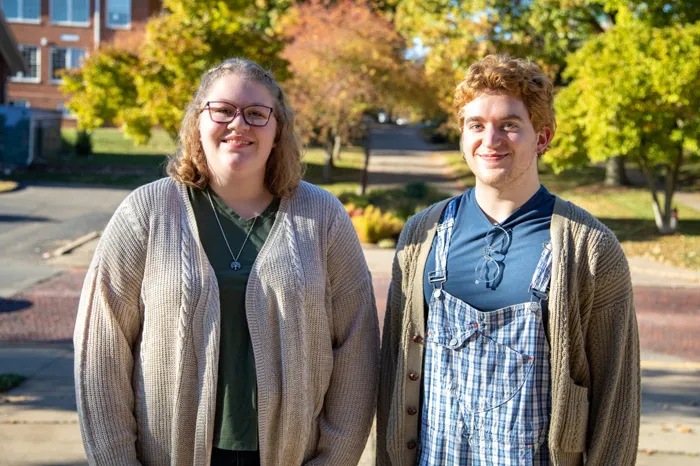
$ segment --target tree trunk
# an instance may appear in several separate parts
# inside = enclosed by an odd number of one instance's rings
[[[334,141],[332,152],[332,157],[334,162],[338,161],[340,160],[340,156],[342,145],[342,140],[340,136],[335,134]]]
[[[677,152],[674,162],[667,167],[664,188],[665,202],[661,225],[660,229],[657,219],[657,227],[662,234],[672,234],[676,232],[678,220],[677,210],[673,208],[672,201],[677,185],[680,169],[683,159],[683,145],[682,142],[677,146]]]
[[[640,156],[642,171],[645,177],[647,184],[652,196],[652,206],[654,214],[655,223],[660,234],[665,235],[674,234],[677,228],[678,221],[677,212],[672,206],[672,199],[675,192],[680,166],[682,162],[682,143],[675,161],[668,168],[666,172],[666,180],[664,190],[664,208],[662,208],[656,188],[656,178],[652,172],[651,167],[645,155]]]
[[[370,131],[368,128],[364,138],[363,144],[364,150],[364,163],[361,178],[360,191],[359,195],[363,195],[367,192],[368,176],[369,176],[368,169],[370,157],[371,149],[371,136]]]
[[[629,184],[625,169],[625,156],[612,156],[607,159],[606,164],[606,171],[604,184],[607,186],[613,186],[617,187],[624,186]]]
[[[333,179],[334,162],[333,157],[333,145],[327,141],[324,145],[324,155],[325,161],[323,173],[324,183],[328,184],[332,183]]]

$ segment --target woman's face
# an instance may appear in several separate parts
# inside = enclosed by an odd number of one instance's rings
[[[211,178],[219,184],[224,185],[231,181],[257,179],[264,184],[265,168],[274,143],[278,123],[273,113],[265,126],[253,126],[246,122],[241,112],[245,107],[260,106],[274,108],[275,100],[268,90],[261,84],[251,80],[245,80],[233,73],[221,77],[213,83],[203,102],[204,109],[201,113],[199,121],[200,140],[205,154]],[[268,111],[261,107],[249,109],[246,115],[249,122],[264,121]],[[233,120],[227,123],[213,121],[229,118],[235,114]]]

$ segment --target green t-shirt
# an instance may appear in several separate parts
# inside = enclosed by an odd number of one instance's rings
[[[250,270],[272,227],[280,204],[280,198],[275,198],[256,221],[242,218],[229,208],[224,203],[213,191],[209,190],[221,224],[233,254],[237,255],[249,231],[249,236],[238,258],[241,267],[238,271],[231,268],[232,258],[215,217],[206,191],[190,187],[189,195],[198,226],[200,239],[217,278],[220,295],[221,334],[220,338],[216,409],[213,447],[229,450],[249,451],[258,450],[256,380],[254,356],[245,311],[245,293]]]

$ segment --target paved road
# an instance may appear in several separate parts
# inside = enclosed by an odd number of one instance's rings
[[[8,297],[37,282],[54,275],[60,270],[46,264],[41,257],[42,253],[53,249],[59,245],[94,230],[103,228],[118,205],[130,191],[122,189],[106,189],[52,186],[29,184],[22,189],[1,195],[0,202],[0,297]]]

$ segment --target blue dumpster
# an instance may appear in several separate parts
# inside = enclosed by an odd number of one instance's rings
[[[24,167],[37,162],[46,162],[59,157],[61,146],[61,136],[60,132],[62,116],[60,112],[41,109],[8,106],[0,105],[0,167],[8,169]]]

